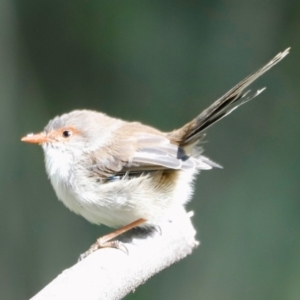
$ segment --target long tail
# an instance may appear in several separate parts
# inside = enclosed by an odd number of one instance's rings
[[[245,88],[246,88],[259,77],[283,59],[289,52],[290,48],[276,55],[271,61],[254,73],[247,77],[235,86],[219,99],[202,112],[194,119],[181,128],[170,133],[173,139],[180,145],[184,147],[196,143],[203,135],[203,131],[232,112],[235,109],[259,95],[265,88],[258,90],[255,94],[249,95],[250,90],[244,92]]]

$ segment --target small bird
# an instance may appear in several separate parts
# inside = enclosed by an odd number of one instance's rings
[[[77,110],[56,117],[48,123],[43,132],[36,134],[30,134],[22,138],[22,142],[40,144],[44,150],[46,170],[58,198],[74,213],[81,215],[91,223],[103,224],[118,230],[98,239],[94,245],[86,252],[85,256],[102,247],[110,247],[121,248],[120,244],[115,238],[122,233],[136,227],[152,227],[159,226],[160,222],[172,219],[172,215],[189,201],[193,192],[193,181],[200,170],[206,170],[220,166],[202,154],[202,149],[199,145],[204,136],[204,131],[209,127],[232,112],[236,108],[257,96],[263,89],[249,96],[249,91],[244,92],[245,88],[285,57],[289,52],[289,48],[276,56],[268,63],[256,72],[244,79],[191,121],[179,129],[167,133],[138,122],[127,122],[120,119],[113,118],[99,112],[88,110]]]

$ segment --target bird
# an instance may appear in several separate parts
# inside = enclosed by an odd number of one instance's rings
[[[101,112],[89,110],[76,110],[56,117],[49,122],[42,132],[35,134],[29,134],[20,139],[24,142],[41,145],[44,151],[46,171],[57,196],[71,211],[82,216],[90,222],[98,225],[103,224],[116,230],[98,239],[84,255],[84,257],[103,247],[110,247],[121,248],[121,244],[116,238],[121,234],[135,227],[156,227],[164,220],[168,220],[192,198],[195,178],[201,170],[207,170],[221,166],[204,155],[201,143],[208,128],[231,113],[235,109],[259,95],[264,89],[259,90],[253,94],[246,89],[250,84],[284,58],[289,52],[289,48],[278,54],[264,66],[240,82],[184,126],[170,132],[164,132],[139,122],[130,122],[111,117]]]

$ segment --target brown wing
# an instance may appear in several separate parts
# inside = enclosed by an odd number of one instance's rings
[[[105,147],[91,155],[92,159],[88,164],[91,171],[96,173],[103,178],[109,178],[113,176],[122,176],[127,173],[138,175],[147,172],[162,170],[174,170],[199,169],[210,169],[217,165],[205,157],[200,156],[198,159],[187,156],[179,146],[171,143],[169,139],[161,133],[147,126],[141,125],[145,131],[139,131],[133,132],[129,135],[122,134],[115,139],[117,142],[109,147]],[[133,123],[127,123],[127,127],[134,128]],[[126,132],[126,128],[122,127],[122,131]]]

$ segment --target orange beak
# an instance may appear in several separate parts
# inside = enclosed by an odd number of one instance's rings
[[[21,139],[21,141],[29,143],[37,144],[41,144],[47,142],[49,142],[49,138],[47,137],[45,133],[41,132],[42,133],[34,134],[29,134]]]

